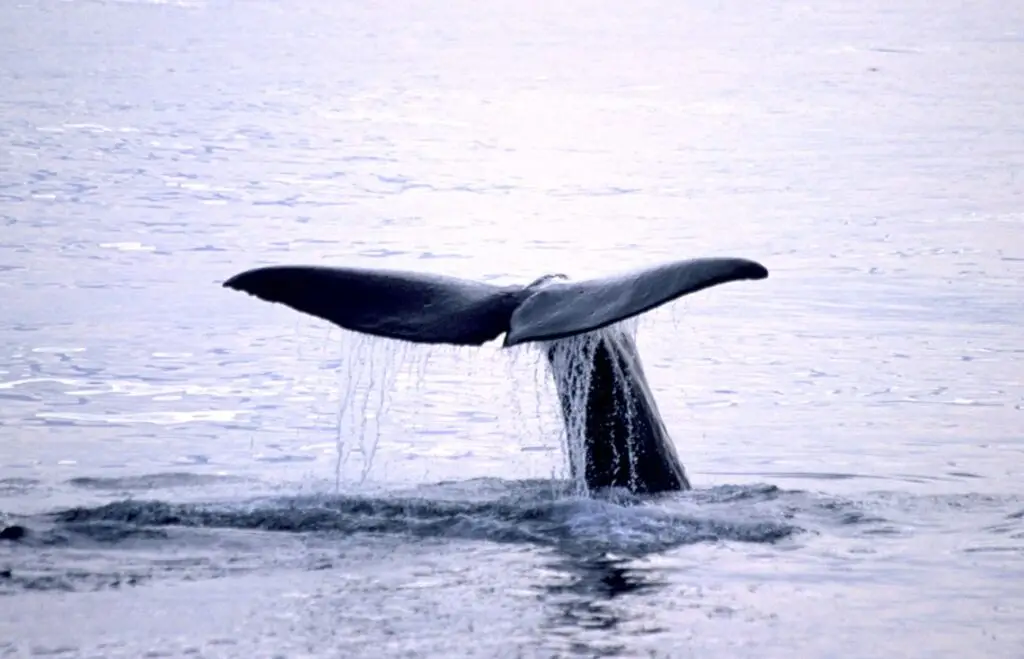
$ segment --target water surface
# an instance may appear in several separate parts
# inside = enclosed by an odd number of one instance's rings
[[[391,3],[29,0],[3,6],[0,21],[0,525],[24,525],[27,537],[0,543],[0,653],[15,656],[598,656],[1015,657],[1024,645],[1024,445],[1022,427],[1024,224],[1024,13],[1015,3],[736,3]],[[696,491],[652,500],[614,493],[580,499],[567,482],[552,391],[537,355],[528,350],[413,348],[371,342],[219,287],[238,270],[269,263],[321,263],[409,269],[521,284],[552,271],[586,278],[679,257],[739,255],[765,262],[772,277],[702,292],[643,318],[638,338],[651,382]]]

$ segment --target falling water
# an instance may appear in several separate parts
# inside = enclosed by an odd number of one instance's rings
[[[556,436],[569,476],[573,477],[575,492],[581,496],[590,495],[583,477],[586,470],[584,447],[587,403],[592,379],[595,354],[602,341],[617,342],[622,336],[635,337],[639,325],[632,320],[590,333],[501,351],[509,384],[508,407],[524,450],[543,449]],[[382,427],[396,399],[406,403],[405,397],[423,393],[428,387],[430,362],[442,351],[451,351],[454,358],[465,350],[481,351],[487,348],[463,348],[418,344],[379,338],[342,331],[338,355],[326,364],[335,373],[336,386],[330,397],[336,418],[333,429],[336,454],[335,481],[339,487],[346,467],[357,455],[359,460],[357,481],[361,483],[368,478],[382,435]],[[469,360],[456,360],[459,369],[479,360],[479,356]],[[559,418],[557,429],[553,431],[548,422],[553,417]],[[549,476],[556,480],[564,475],[553,469]],[[528,371],[532,377],[522,377],[521,371]],[[616,370],[623,366],[613,359]],[[529,386],[516,386],[525,380]]]
[[[403,389],[409,380],[417,390],[425,379],[425,370],[430,350],[415,350],[416,346],[404,342],[385,340],[349,332],[343,332],[340,344],[341,354],[337,363],[337,418],[334,430],[336,455],[335,472],[336,485],[340,486],[343,469],[356,453],[360,458],[358,482],[363,483],[370,472],[381,437],[381,426],[391,407],[394,394]]]
[[[541,347],[549,357],[549,369],[559,395],[562,408],[564,457],[570,468],[576,493],[582,496],[590,495],[584,478],[587,455],[585,449],[588,398],[590,394],[596,353],[602,342],[619,343],[624,337],[635,340],[639,324],[634,318],[596,331],[544,343]],[[635,413],[632,397],[627,396],[627,427],[631,426]],[[627,441],[631,474],[635,474],[635,458],[632,441]],[[612,367],[621,378],[623,366],[619,360],[612,358]]]
[[[586,428],[586,411],[593,371],[594,355],[603,337],[600,331],[549,342],[545,347],[549,358],[550,371],[560,398],[563,414],[563,444],[564,457],[569,465],[577,494],[585,496],[589,493],[583,477],[586,470],[586,454],[584,448]]]

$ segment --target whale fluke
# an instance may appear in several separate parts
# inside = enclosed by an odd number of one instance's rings
[[[317,266],[272,266],[248,270],[227,280],[223,285],[331,322],[343,328],[380,337],[430,344],[481,345],[506,333],[505,346],[563,338],[599,329],[642,313],[677,298],[715,285],[743,279],[762,279],[769,273],[760,263],[740,258],[704,258],[676,262],[607,278],[574,282],[545,277],[529,285],[498,286],[455,277],[399,271]]]
[[[453,277],[384,270],[314,266],[271,266],[246,271],[227,280],[224,285],[329,321],[345,329],[375,336],[421,343],[480,345],[505,334],[505,347],[538,341],[552,369],[568,434],[576,433],[567,441],[570,470],[590,488],[623,487],[640,494],[689,489],[690,484],[659,413],[632,335],[612,325],[691,293],[730,281],[767,278],[768,270],[756,261],[737,258],[705,258],[675,262],[603,279],[570,282],[559,276],[544,276],[528,285],[497,286]]]

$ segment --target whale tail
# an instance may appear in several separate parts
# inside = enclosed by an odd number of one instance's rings
[[[249,270],[227,280],[224,285],[329,321],[345,329],[371,335],[414,342],[479,345],[505,335],[504,346],[582,335],[643,313],[686,294],[731,281],[767,278],[768,271],[757,262],[735,258],[709,258],[677,262],[602,279],[572,282],[558,276],[545,276],[526,286],[498,286],[450,277],[393,271],[305,266],[275,266]],[[561,342],[552,343],[545,349],[562,406],[571,474],[583,480],[589,488],[624,487],[635,493],[648,493],[688,489],[690,485],[658,410],[643,371],[633,338],[623,333],[589,342],[589,352]],[[586,384],[571,376],[579,365],[590,369]]]
[[[738,258],[705,258],[679,261],[606,278],[573,282],[547,276],[527,286],[499,286],[453,277],[397,271],[315,266],[270,266],[245,271],[228,279],[223,285],[331,322],[345,329],[379,337],[431,344],[480,345],[505,334],[504,346],[563,338],[596,330],[643,313],[688,294],[731,281],[765,279],[769,274],[765,267],[754,261]]]

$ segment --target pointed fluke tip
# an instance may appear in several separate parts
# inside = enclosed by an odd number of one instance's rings
[[[283,271],[289,269],[289,266],[266,266],[247,270],[232,276],[222,283],[222,287],[240,291],[253,295],[257,295],[256,288],[266,284],[281,283],[273,279],[274,271]]]
[[[308,280],[303,275],[307,269],[300,267],[274,265],[250,269],[230,277],[222,283],[223,287],[242,292],[269,302],[282,302],[287,303],[298,294],[309,286]]]
[[[768,269],[763,265],[755,261],[747,260],[747,264],[745,267],[745,273],[747,279],[756,280],[766,279],[769,275]]]

